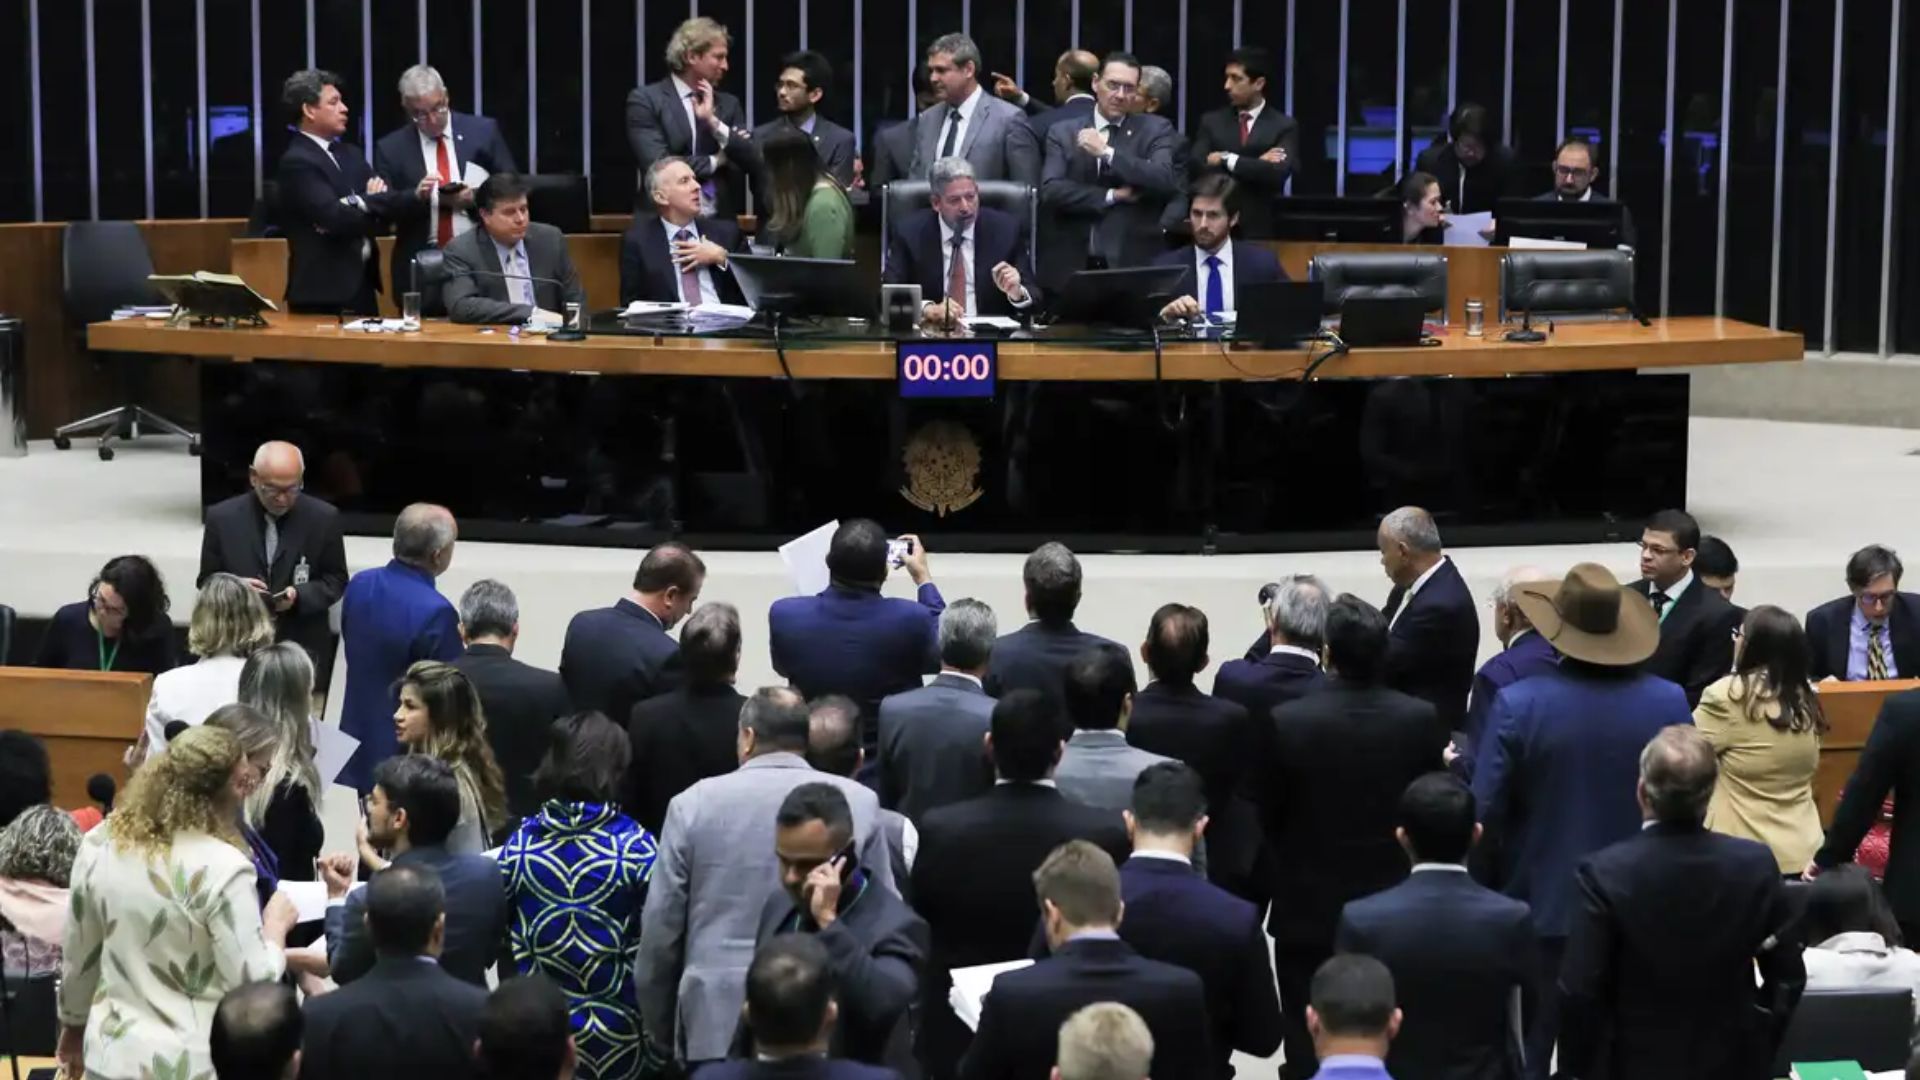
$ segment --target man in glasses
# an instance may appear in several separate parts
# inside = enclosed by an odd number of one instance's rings
[[[207,509],[197,586],[219,571],[237,575],[258,591],[274,616],[277,639],[299,642],[314,659],[317,689],[325,690],[335,649],[327,612],[343,593],[348,575],[338,511],[323,499],[303,494],[304,460],[300,449],[291,443],[276,441],[260,445],[248,473],[251,490],[224,500]]]
[[[1601,172],[1594,148],[1586,139],[1576,136],[1564,141],[1557,150],[1553,166],[1555,185],[1553,190],[1538,196],[1536,201],[1589,202],[1607,203],[1613,201],[1593,188]],[[1622,206],[1621,247],[1635,248],[1635,233],[1630,211]]]
[[[1845,569],[1849,595],[1825,603],[1807,613],[1805,624],[1813,658],[1810,674],[1813,679],[1833,678],[1848,681],[1910,678],[1920,674],[1920,595],[1899,590],[1904,567],[1895,550],[1874,543],[1852,554]]]
[[[433,67],[422,64],[407,68],[398,83],[402,107],[410,122],[382,137],[375,146],[374,169],[392,191],[409,193],[393,211],[397,237],[393,248],[389,290],[394,297],[411,289],[411,262],[416,253],[429,247],[443,247],[478,224],[473,212],[475,188],[491,173],[518,172],[515,159],[496,122],[483,116],[454,112],[442,77]],[[437,315],[445,312],[422,309],[426,314]]]
[[[1700,581],[1692,568],[1702,536],[1697,522],[1690,514],[1676,509],[1657,512],[1647,521],[1639,544],[1641,580],[1627,587],[1647,597],[1659,621],[1660,641],[1654,655],[1641,665],[1642,670],[1674,682],[1684,688],[1689,708],[1697,704],[1703,689],[1732,670],[1732,632],[1739,624],[1739,614],[1723,596]]]

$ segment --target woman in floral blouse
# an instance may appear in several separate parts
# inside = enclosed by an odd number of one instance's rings
[[[239,827],[238,776],[249,766],[234,735],[217,728],[200,726],[177,737],[166,754],[140,767],[105,824],[86,836],[71,874],[71,914],[64,943],[58,1056],[68,1075],[97,1080],[138,1080],[143,1076],[212,1077],[209,1042],[212,1017],[223,994],[246,982],[277,979],[283,971],[285,938],[298,916],[285,894],[276,894],[263,914],[255,898],[253,865]]]

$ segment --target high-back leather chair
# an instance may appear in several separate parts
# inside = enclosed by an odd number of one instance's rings
[[[1776,1052],[1772,1076],[1788,1076],[1792,1062],[1854,1060],[1867,1072],[1905,1069],[1909,1057],[1908,1042],[1914,1021],[1912,989],[1810,990],[1802,995]]]
[[[1036,250],[1038,198],[1034,188],[1020,182],[987,180],[978,182],[981,205],[1010,214],[1025,227],[1030,252]],[[895,222],[903,221],[916,211],[930,208],[931,188],[927,180],[895,180],[886,185],[882,194],[882,230],[881,235],[882,269],[884,273],[886,256]]]
[[[1634,269],[1632,252],[1621,249],[1595,249],[1579,251],[1547,250],[1511,251],[1501,262],[1501,319],[1506,322],[1509,312],[1556,316],[1608,313],[1633,310]]]
[[[1392,298],[1417,296],[1425,300],[1429,311],[1446,312],[1448,289],[1448,260],[1444,254],[1421,252],[1395,253],[1344,253],[1326,252],[1314,256],[1309,265],[1309,280],[1322,282],[1325,287],[1325,311],[1329,314],[1339,313],[1348,299]]]

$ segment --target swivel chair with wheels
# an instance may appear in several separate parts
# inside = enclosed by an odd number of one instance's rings
[[[146,279],[154,272],[150,251],[136,223],[120,221],[72,222],[65,227],[63,245],[63,295],[68,318],[83,340],[87,324],[109,320],[116,309],[131,306],[157,305],[166,302]],[[114,459],[113,440],[139,437],[143,429],[185,437],[190,455],[199,456],[200,436],[139,403],[147,372],[156,358],[120,355],[110,358],[123,404],[56,428],[53,442],[58,450],[70,449],[73,436],[99,434],[98,453],[102,460]]]

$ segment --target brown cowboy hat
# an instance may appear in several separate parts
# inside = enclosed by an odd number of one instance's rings
[[[1653,654],[1659,643],[1659,621],[1647,599],[1622,586],[1608,568],[1592,562],[1574,565],[1561,582],[1528,582],[1513,587],[1514,600],[1536,630],[1566,657],[1606,666],[1624,666],[1639,663]]]

